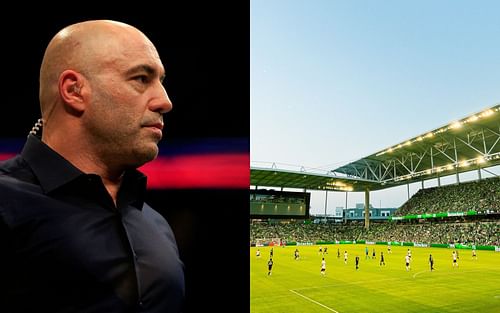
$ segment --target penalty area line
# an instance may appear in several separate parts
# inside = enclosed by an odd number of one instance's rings
[[[413,275],[413,278],[417,278],[415,277],[418,276],[418,275],[426,272],[431,272],[428,270],[424,271],[422,271],[418,272]]]
[[[436,273],[435,272],[436,271],[434,268],[434,271],[427,270],[418,272],[414,274],[413,273],[413,278],[417,278],[415,277],[417,276],[424,273],[430,273],[432,272],[436,274],[434,274],[432,275],[443,274],[451,274],[454,272],[447,272],[449,271]],[[481,272],[481,270],[477,270],[461,271],[457,270],[456,273],[462,274],[464,273],[468,273]]]
[[[331,308],[316,301],[295,291],[290,289],[289,291],[293,292],[294,293],[299,296],[303,297],[303,298],[320,306],[330,311],[337,313],[339,313],[339,312]]]

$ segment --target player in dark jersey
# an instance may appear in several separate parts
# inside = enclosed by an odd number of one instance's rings
[[[452,262],[453,266],[453,267],[457,267],[458,269],[458,263],[457,258],[458,260],[458,255],[456,251],[453,251],[452,254],[453,264]]]
[[[356,270],[360,269],[359,268],[359,256],[356,256],[355,260]]]
[[[429,257],[430,270],[433,271],[434,269],[433,264],[434,266],[434,260],[432,254],[430,254]]]
[[[268,275],[271,275],[272,271],[273,263],[273,261],[271,257],[268,262]]]
[[[384,256],[383,252],[381,252],[380,257],[380,261],[379,265],[384,265],[385,267],[385,263]]]

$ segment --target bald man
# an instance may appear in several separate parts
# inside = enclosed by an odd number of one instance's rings
[[[163,127],[163,115],[172,109],[172,104],[162,83],[165,71],[155,46],[139,29],[123,23],[107,20],[93,20],[70,25],[57,33],[47,46],[41,66],[39,97],[42,117],[29,135],[21,154],[0,164],[0,286],[0,312],[182,312],[184,296],[184,274],[174,235],[167,221],[144,201],[146,177],[136,168],[156,158]]]

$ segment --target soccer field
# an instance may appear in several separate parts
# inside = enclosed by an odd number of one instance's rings
[[[274,247],[273,267],[272,274],[268,275],[267,265],[271,247],[250,247],[250,312],[282,313],[335,312],[341,313],[352,312],[482,312],[500,312],[500,252],[477,250],[477,260],[472,259],[472,250],[459,250],[458,268],[452,266],[452,249],[442,248],[428,248],[393,246],[389,255],[387,246],[377,245],[365,245],[334,244],[322,246],[328,248],[328,254],[319,254],[319,245]],[[409,247],[412,254],[411,269],[407,271],[405,265],[405,256]],[[326,261],[326,274],[322,276],[320,272],[322,256]],[[434,256],[434,271],[430,272],[429,253]],[[381,251],[384,255],[386,266],[379,265]],[[359,270],[355,269],[355,255],[360,257]],[[300,254],[299,260],[294,260],[294,252],[298,247]],[[343,253],[346,249],[348,253],[348,261],[345,265]],[[365,258],[365,247],[369,248],[369,259]],[[261,257],[256,256],[256,249],[260,249]],[[376,259],[372,259],[373,248],[376,252]],[[337,257],[338,248],[341,256]]]

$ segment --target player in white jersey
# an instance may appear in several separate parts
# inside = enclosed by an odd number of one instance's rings
[[[347,264],[348,256],[348,254],[346,250],[344,253],[344,263]]]
[[[321,271],[320,269],[321,275],[323,275],[324,277],[326,270],[326,262],[324,258],[322,258],[321,267]]]
[[[410,256],[408,254],[405,256],[406,270],[407,271],[409,271],[411,269],[410,266]]]

